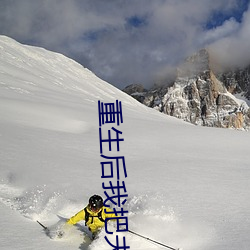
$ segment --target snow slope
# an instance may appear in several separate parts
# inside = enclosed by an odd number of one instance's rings
[[[103,194],[100,163],[98,111],[98,100],[106,102],[122,101],[124,122],[119,128],[124,139],[121,145],[121,152],[125,157],[128,174],[126,182],[129,197],[126,207],[129,211],[129,229],[173,247],[180,247],[186,250],[209,250],[216,249],[225,250],[250,250],[250,200],[250,183],[249,150],[250,136],[248,132],[199,127],[188,124],[145,107],[109,84],[96,77],[92,72],[62,55],[39,48],[22,45],[7,37],[0,36],[0,199],[1,224],[0,249],[87,249],[92,250],[111,249],[104,239],[105,232],[101,232],[101,237],[91,244],[83,234],[81,227],[71,227],[63,239],[51,239],[44,234],[42,228],[36,223],[37,219],[52,227],[59,221],[58,215],[68,218],[84,207],[87,203],[89,196],[95,193]],[[131,249],[162,249],[161,246],[127,233],[126,240]]]

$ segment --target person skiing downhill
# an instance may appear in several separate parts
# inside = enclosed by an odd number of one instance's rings
[[[117,217],[113,211],[103,205],[103,200],[101,196],[95,194],[89,198],[89,204],[83,209],[69,219],[68,218],[67,224],[72,225],[73,225],[82,220],[85,220],[85,224],[91,232],[92,234],[93,239],[95,238],[102,227],[104,227],[106,218],[113,218]]]

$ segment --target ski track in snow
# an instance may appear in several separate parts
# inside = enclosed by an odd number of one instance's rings
[[[57,214],[61,214],[69,217],[81,208],[81,204],[74,202],[65,199],[63,193],[51,193],[45,185],[28,190],[23,190],[13,186],[9,183],[0,183],[0,201],[9,208],[18,212],[22,216],[35,222],[38,220],[46,223],[50,230],[50,237],[56,241],[62,241],[68,244],[79,244],[79,249],[89,249],[93,250],[106,249],[110,249],[104,238],[106,234],[104,230],[100,233],[100,237],[94,242],[90,242],[86,227],[82,221],[77,227],[68,228],[62,240],[57,238],[57,231],[63,228],[65,221],[58,218]],[[186,245],[185,249],[189,249],[200,244],[204,244],[204,239],[199,243],[199,228],[204,230],[201,225],[194,225],[191,227],[184,222],[180,221],[178,216],[171,207],[166,207],[163,202],[164,198],[161,194],[146,194],[137,196],[136,195],[129,199],[127,206],[129,213],[129,228],[134,231],[142,235],[153,239],[167,245],[178,248],[177,244]],[[129,242],[132,249],[160,249],[158,245],[129,233],[118,233],[119,237],[126,236],[126,242]],[[115,243],[115,234],[107,237]],[[166,242],[161,241],[165,238]]]

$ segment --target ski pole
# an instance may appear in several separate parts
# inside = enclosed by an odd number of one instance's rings
[[[162,246],[172,250],[182,250],[179,248],[174,248],[166,245],[162,243],[156,241],[144,236],[130,230],[127,231],[133,234],[143,238],[147,240],[155,243]]]
[[[42,223],[37,220],[37,223],[43,227],[45,229],[43,230],[48,230],[48,228],[42,224]]]

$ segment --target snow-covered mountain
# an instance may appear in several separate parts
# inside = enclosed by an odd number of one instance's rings
[[[249,197],[250,193],[249,148],[250,134],[241,131],[217,129],[195,126],[142,105],[131,97],[98,78],[91,72],[65,56],[39,48],[22,45],[8,37],[0,36],[0,203],[1,221],[0,248],[6,250],[21,249],[58,249],[107,250],[111,248],[104,239],[105,231],[101,232],[100,238],[92,243],[83,235],[84,223],[68,230],[62,239],[49,239],[36,222],[37,218],[52,229],[59,220],[58,215],[67,218],[79,211],[87,204],[89,196],[95,193],[103,194],[100,160],[98,101],[113,103],[117,100],[122,101],[123,122],[118,128],[122,133],[124,140],[120,145],[120,153],[125,157],[128,176],[125,181],[128,194],[128,200],[124,207],[129,211],[129,229],[174,248],[180,247],[186,250],[233,250],[237,249],[248,250],[250,245],[249,232],[250,204]],[[132,234],[120,232],[119,236],[126,236],[126,243],[134,250],[162,249],[162,247]],[[110,241],[115,242],[115,234],[110,236]],[[110,152],[105,148],[105,155]]]
[[[157,86],[148,91],[139,89],[132,85],[124,89],[124,92],[128,93],[147,106],[152,107],[164,113],[181,119],[194,124],[212,127],[217,127],[243,129],[249,129],[250,125],[250,109],[248,105],[250,101],[248,100],[250,87],[249,68],[241,70],[229,71],[222,73],[217,71],[213,67],[208,50],[204,49],[188,58],[177,70],[177,76],[174,82],[171,86]]]

